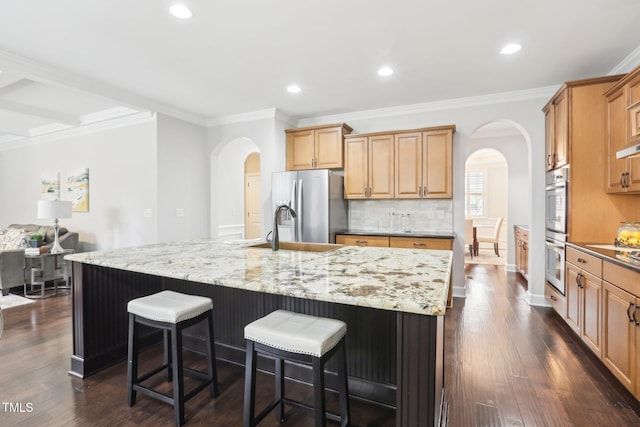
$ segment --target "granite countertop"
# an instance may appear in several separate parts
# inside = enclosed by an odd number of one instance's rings
[[[344,246],[335,245],[337,249],[326,252],[312,252],[281,250],[274,252],[268,248],[254,248],[244,244],[214,240],[192,240],[104,251],[80,253],[65,256],[66,260],[106,267],[209,284],[301,298],[427,315],[445,315],[452,264],[452,252],[445,250],[422,250]]]
[[[350,235],[357,235],[380,236],[398,237],[431,238],[453,239],[454,235],[452,231],[426,231],[404,232],[378,231],[351,229],[338,231],[335,234]]]
[[[591,254],[600,258],[631,269],[637,272],[640,272],[640,263],[631,260],[628,255],[629,251],[640,251],[640,249],[624,248],[618,248],[610,244],[587,243],[581,242],[567,242],[567,246],[571,246]]]

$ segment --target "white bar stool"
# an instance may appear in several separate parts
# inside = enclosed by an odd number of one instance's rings
[[[254,427],[274,408],[278,408],[276,415],[280,422],[284,422],[284,403],[313,410],[315,414],[315,426],[326,426],[326,418],[341,422],[342,427],[350,425],[345,345],[346,324],[338,320],[318,317],[281,310],[277,310],[247,325],[243,331],[247,341],[246,358],[244,415],[244,427]],[[285,398],[284,385],[284,359],[302,363],[311,364],[313,369],[314,407]],[[255,406],[256,365],[258,352],[275,358],[275,400],[270,404],[256,417]],[[324,370],[325,362],[335,354],[337,355],[339,388],[340,416],[326,412],[325,403]]]
[[[218,393],[217,370],[216,371],[213,325],[213,304],[211,298],[183,294],[172,291],[161,292],[129,301],[127,307],[129,318],[127,397],[129,407],[136,403],[136,393],[140,392],[174,406],[174,416],[176,425],[184,425],[184,406],[186,401],[208,386],[212,397],[217,397]],[[163,330],[165,360],[163,365],[138,377],[138,324],[142,324]],[[183,367],[183,356],[182,333],[184,329],[203,321],[207,321],[206,338],[207,373]],[[167,381],[173,381],[173,396],[168,396],[140,384],[145,380],[167,368]],[[184,372],[204,382],[185,395],[184,388]]]

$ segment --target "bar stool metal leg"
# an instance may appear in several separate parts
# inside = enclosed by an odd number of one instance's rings
[[[277,409],[275,413],[276,417],[279,422],[284,422],[284,399],[285,395],[284,372],[284,359],[280,358],[276,358],[275,363],[275,391],[276,393],[275,398],[278,403]]]
[[[336,353],[338,365],[339,392],[339,396],[341,419],[341,426],[344,427],[350,426],[350,410],[348,396],[348,379],[347,374],[346,353],[344,341],[338,345],[338,348]]]
[[[245,398],[244,402],[243,425],[245,427],[254,427],[255,409],[255,399],[256,377],[256,361],[257,357],[253,341],[247,340],[245,371],[245,385],[244,394]]]
[[[215,347],[213,325],[213,313],[208,317],[207,322],[208,326],[206,331],[207,335],[207,339],[206,354],[208,362],[208,381],[211,381],[209,388],[211,396],[215,398],[219,395],[219,391],[217,377],[217,370],[215,360]]]
[[[324,385],[324,364],[321,358],[317,357],[312,358],[313,374],[314,400],[315,424],[316,427],[324,427],[326,424],[326,417]]]
[[[133,314],[129,314],[128,353],[128,364],[127,387],[128,392],[127,397],[128,406],[133,406],[136,401],[136,392],[133,388],[134,383],[138,377],[138,326]]]

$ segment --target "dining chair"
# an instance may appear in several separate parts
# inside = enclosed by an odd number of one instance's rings
[[[474,254],[475,245],[476,243],[474,239],[473,226],[473,219],[465,219],[465,245],[467,245],[469,250],[470,257],[473,258]]]
[[[503,221],[502,217],[495,218],[495,222],[492,235],[488,236],[477,236],[477,240],[478,244],[481,243],[492,243],[493,245],[496,256],[500,257],[499,250],[499,237],[501,228]]]

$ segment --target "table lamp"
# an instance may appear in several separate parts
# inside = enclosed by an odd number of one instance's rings
[[[58,222],[58,218],[71,218],[72,210],[72,204],[70,201],[50,200],[38,200],[38,210],[37,215],[38,219],[54,219],[54,233],[55,235],[54,244],[49,253],[55,254],[64,252],[64,248],[60,244],[58,238],[59,229]]]

